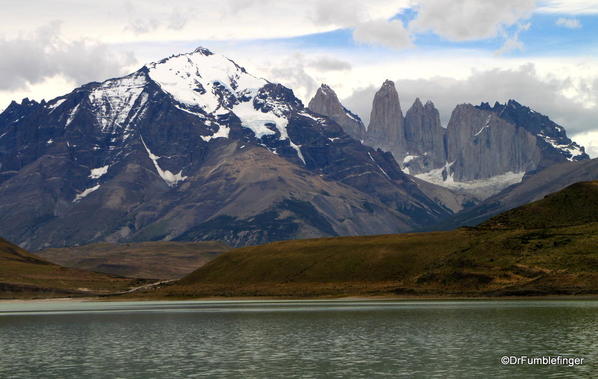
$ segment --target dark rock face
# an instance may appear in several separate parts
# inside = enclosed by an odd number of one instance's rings
[[[333,120],[342,127],[343,131],[353,138],[359,141],[364,141],[366,132],[365,127],[359,117],[351,112],[342,105],[334,91],[330,87],[323,83],[309,103],[308,107],[311,111],[328,117]]]
[[[512,124],[525,129],[530,133],[538,137],[537,139],[538,145],[543,153],[542,161],[538,164],[540,168],[547,167],[553,164],[568,161],[580,161],[589,159],[589,157],[585,152],[584,148],[567,137],[565,129],[551,120],[546,116],[536,112],[514,100],[510,100],[505,104],[501,104],[496,102],[492,108],[488,103],[483,103],[476,108],[480,109],[490,111],[496,114],[501,118]]]
[[[339,123],[306,109],[290,89],[252,76],[234,62],[203,49],[176,56],[148,65],[128,76],[85,85],[64,96],[42,103],[27,101],[11,104],[0,116],[0,229],[6,237],[31,250],[104,241],[111,242],[162,240],[222,240],[234,247],[283,239],[339,235],[356,235],[400,232],[418,229],[447,217],[453,212],[428,197],[409,176],[405,175],[390,154],[363,145],[346,133]]]

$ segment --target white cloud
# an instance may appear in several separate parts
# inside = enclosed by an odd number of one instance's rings
[[[342,71],[351,70],[352,66],[349,62],[334,57],[328,56],[319,56],[312,59],[307,62],[307,66],[320,71]]]
[[[412,46],[411,35],[405,28],[401,20],[392,20],[378,19],[359,24],[355,29],[353,33],[353,37],[357,42],[374,45],[379,45],[395,49],[401,49]]]
[[[571,138],[580,144],[585,147],[586,152],[590,157],[594,158],[598,158],[598,130],[594,130],[573,135]]]
[[[43,0],[5,2],[0,13],[0,33],[14,38],[20,30],[29,30],[56,20],[63,20],[64,35],[89,37],[103,42],[116,43],[149,41],[236,40],[267,38],[283,38],[329,31],[354,25],[371,20],[391,17],[409,4],[410,0],[295,0],[276,1],[272,0],[250,1],[244,0],[180,0],[169,2],[158,0],[105,0],[101,2],[86,2],[78,0],[61,0],[59,4]]]
[[[435,100],[445,121],[457,102],[504,101],[511,97],[530,105],[564,125],[572,134],[581,135],[596,128],[598,100],[598,63],[589,58],[586,63],[567,61],[566,55],[548,58],[552,63],[542,63],[540,58],[508,58],[474,50],[411,49],[392,51],[412,44],[413,33],[429,31],[449,40],[462,41],[498,37],[506,39],[502,51],[524,48],[518,37],[528,24],[525,20],[534,9],[534,1],[377,0],[290,0],[282,2],[271,0],[202,0],[200,8],[196,0],[179,0],[170,5],[158,0],[139,1],[106,0],[101,3],[83,3],[78,0],[61,0],[61,6],[52,6],[45,1],[34,0],[26,2],[7,2],[0,14],[0,44],[11,41],[0,60],[0,71],[11,73],[0,77],[0,110],[11,100],[25,97],[46,99],[66,93],[79,83],[103,79],[134,70],[139,65],[125,51],[132,50],[145,61],[156,60],[174,53],[190,51],[199,39],[209,48],[232,58],[251,72],[290,87],[304,101],[308,101],[321,82],[329,83],[342,98],[349,98],[348,106],[367,119],[373,94],[385,78],[397,79],[405,111],[416,96]],[[344,27],[354,29],[354,39],[362,43],[355,47],[329,41],[319,47],[314,42],[318,39],[296,40],[275,39],[328,31]],[[47,34],[57,36],[56,48],[43,45],[40,34],[31,31],[56,19],[64,19],[61,31]],[[588,12],[590,2],[574,1],[568,2],[540,2],[542,12],[561,10]],[[419,13],[407,27],[391,18],[407,6],[418,6]],[[392,49],[374,49],[367,45],[382,45]],[[534,62],[531,69],[523,69],[527,61]]]
[[[2,54],[0,61],[0,90],[14,90],[41,83],[50,78],[60,75],[79,84],[96,80],[102,80],[108,77],[123,73],[123,66],[130,64],[134,61],[132,54],[124,54],[115,52],[108,45],[91,40],[84,39],[65,41],[60,31],[60,23],[54,22],[36,30],[35,32],[12,39],[0,39],[0,50]]]
[[[556,24],[558,26],[560,26],[571,29],[577,29],[582,27],[582,26],[581,22],[577,19],[573,18],[565,18],[561,17],[557,19]]]
[[[409,25],[410,30],[417,32],[431,31],[444,38],[453,41],[467,41],[494,37],[498,35],[507,27],[516,24],[519,20],[529,17],[535,8],[536,0],[504,0],[500,1],[490,0],[463,0],[459,1],[449,0],[418,0],[418,15]]]
[[[305,99],[308,94],[314,92],[318,86],[318,82],[314,78],[307,70],[308,63],[306,57],[300,53],[294,53],[278,61],[274,64],[268,63],[263,64],[258,70],[259,74],[267,78],[271,81],[280,83],[292,89],[299,98]]]
[[[580,15],[598,14],[598,3],[594,0],[546,0],[541,2],[537,10],[538,12],[545,13],[563,14]]]
[[[531,26],[531,23],[527,23],[518,26],[515,32],[511,33],[513,34],[507,38],[500,49],[495,52],[497,55],[501,55],[511,51],[520,50],[518,51],[523,51],[525,45],[520,41],[519,37],[521,32],[529,30]]]
[[[332,25],[336,27],[345,27],[357,24],[368,19],[367,2],[356,0],[346,0],[341,3],[336,0],[320,0],[315,4],[312,19],[316,24],[327,25]]]
[[[123,31],[129,31],[138,34],[144,34],[153,32],[160,28],[168,30],[179,31],[183,29],[191,19],[193,15],[198,13],[198,8],[191,6],[183,8],[173,5],[169,11],[160,14],[144,15],[142,11],[131,0],[125,2],[126,12],[129,18],[129,22],[124,26]]]

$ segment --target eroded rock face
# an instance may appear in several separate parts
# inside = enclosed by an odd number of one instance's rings
[[[404,120],[397,91],[393,82],[387,79],[380,89],[375,95],[373,102],[370,120],[367,131],[366,144],[393,153],[396,160],[400,162],[406,151],[405,131]]]
[[[478,197],[489,196],[505,187],[520,181],[525,173],[567,161],[581,161],[589,158],[584,149],[566,136],[565,129],[545,116],[512,100],[504,104],[497,103],[492,107],[485,102],[478,106],[463,103],[455,108],[446,129],[441,126],[439,114],[433,103],[428,101],[424,106],[418,97],[403,118],[398,94],[394,84],[387,80],[376,94],[372,106],[371,120],[367,131],[366,144],[392,153],[404,172],[433,183],[457,189],[464,189],[462,183]]]
[[[312,111],[330,118],[339,124],[348,135],[359,141],[364,141],[366,131],[364,125],[360,118],[342,105],[335,92],[327,84],[322,84],[314,96],[310,101],[307,107]]]
[[[433,103],[428,101],[425,105],[418,98],[403,118],[398,93],[393,82],[386,80],[374,98],[370,122],[367,132],[366,143],[374,147],[391,152],[404,171],[411,174],[416,174],[429,171],[444,166],[446,161],[445,134],[446,130],[441,126],[439,114]]]
[[[429,171],[444,166],[446,159],[446,149],[445,140],[446,130],[441,125],[439,113],[432,102],[428,101],[424,106],[418,97],[412,106],[407,112],[405,118],[405,126],[406,154],[401,163],[404,170],[412,174],[416,174]]]
[[[489,178],[510,172],[514,173],[527,172],[535,169],[542,158],[541,152],[537,145],[537,138],[526,130],[518,127],[502,119],[492,112],[481,110],[469,104],[463,104],[456,107],[452,114],[447,130],[447,160],[450,166],[450,175],[456,181],[469,181]]]

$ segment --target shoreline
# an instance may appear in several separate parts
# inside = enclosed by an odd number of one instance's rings
[[[393,296],[389,295],[371,296],[315,297],[300,298],[294,297],[276,297],[266,296],[262,297],[258,296],[250,297],[224,297],[220,296],[193,298],[174,298],[170,299],[162,298],[120,298],[116,296],[113,298],[103,296],[101,297],[75,297],[53,298],[13,299],[0,299],[0,304],[19,303],[46,303],[69,302],[95,302],[99,303],[108,302],[212,302],[240,301],[255,302],[291,301],[295,302],[334,301],[342,302],[359,301],[471,301],[495,301],[532,300],[536,301],[541,300],[551,301],[552,300],[598,300],[598,294],[590,295],[553,295],[531,296],[437,296]]]

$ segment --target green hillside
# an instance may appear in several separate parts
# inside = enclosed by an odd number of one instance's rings
[[[576,184],[536,202],[499,215],[478,228],[464,228],[453,231],[360,237],[348,237],[287,241],[233,250],[222,255],[171,286],[162,288],[150,295],[165,297],[242,296],[286,296],[290,297],[364,295],[495,296],[502,295],[598,294],[598,224],[596,208],[598,201],[598,181]]]

